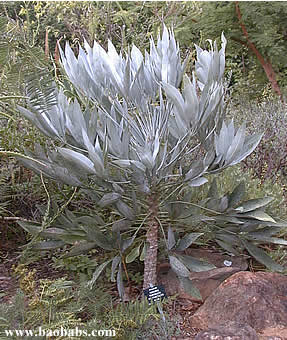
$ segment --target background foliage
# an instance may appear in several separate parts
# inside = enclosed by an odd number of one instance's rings
[[[50,51],[53,55],[56,45],[56,41],[60,39],[68,39],[71,43],[82,42],[84,37],[90,42],[94,39],[105,45],[109,37],[117,48],[124,48],[132,42],[146,49],[150,35],[158,33],[163,22],[167,25],[174,25],[176,38],[183,49],[194,50],[193,42],[202,46],[207,39],[217,39],[223,31],[228,41],[227,57],[228,63],[234,74],[232,81],[238,91],[257,98],[268,83],[263,70],[253,53],[244,44],[244,37],[236,15],[235,2],[122,2],[118,1],[112,2],[56,2],[32,1],[30,2],[4,2],[0,4],[8,16],[22,26],[23,35],[30,46],[40,45],[44,49],[47,31]],[[286,23],[287,11],[285,2],[247,2],[239,3],[243,19],[250,38],[263,56],[271,62],[275,70],[278,81],[284,92],[286,84],[286,48],[287,30]]]

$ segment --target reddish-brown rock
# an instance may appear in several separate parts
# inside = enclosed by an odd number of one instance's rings
[[[264,334],[264,330],[272,328],[281,330],[281,334],[287,327],[287,277],[282,274],[261,272],[254,273],[250,272],[240,272],[233,275],[227,279],[208,297],[204,303],[192,317],[191,320],[192,325],[202,329],[214,327],[224,322],[233,321],[250,326],[255,329],[258,333]],[[277,336],[273,332],[272,336]]]
[[[228,322],[217,326],[201,332],[195,337],[195,340],[215,340],[213,339],[220,340],[259,340],[256,332],[253,328],[246,324],[237,323],[233,321]]]

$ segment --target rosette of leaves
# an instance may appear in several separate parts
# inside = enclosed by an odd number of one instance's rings
[[[186,188],[202,185],[208,181],[204,175],[218,172],[227,167],[239,162],[252,152],[260,141],[261,135],[246,136],[244,126],[236,129],[233,122],[224,123],[224,82],[225,52],[226,40],[222,34],[222,48],[218,50],[216,42],[210,45],[210,50],[203,50],[196,45],[197,59],[191,80],[185,73],[187,61],[181,62],[179,47],[172,31],[164,27],[162,35],[155,44],[154,39],[150,39],[150,51],[143,54],[135,45],[123,55],[117,52],[112,43],[108,42],[108,52],[95,41],[92,48],[86,41],[76,57],[68,43],[61,53],[61,62],[67,76],[74,86],[79,100],[67,98],[63,90],[59,90],[51,84],[50,90],[44,89],[48,93],[39,96],[30,82],[27,95],[30,99],[27,103],[27,107],[18,107],[19,111],[46,135],[55,141],[55,148],[44,152],[40,147],[33,152],[27,150],[28,156],[36,160],[23,159],[22,162],[37,172],[70,185],[79,187],[94,195],[97,207],[114,210],[123,220],[118,232],[135,223],[146,233],[144,265],[144,288],[156,283],[156,270],[159,233],[165,233],[164,226],[161,222],[166,212],[166,203],[176,194],[180,195]],[[135,241],[137,233],[131,234],[135,230],[130,228],[131,239]],[[117,268],[120,277],[120,261]]]

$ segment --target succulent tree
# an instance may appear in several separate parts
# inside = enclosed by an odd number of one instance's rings
[[[61,52],[61,62],[68,78],[76,90],[76,99],[67,98],[64,91],[52,86],[47,96],[31,87],[27,89],[28,102],[27,108],[19,107],[19,111],[46,135],[55,141],[55,148],[46,153],[39,147],[33,152],[27,151],[28,156],[37,160],[22,159],[26,165],[49,177],[73,186],[80,187],[89,192],[93,191],[99,207],[117,210],[120,217],[112,228],[120,232],[137,221],[138,228],[134,235],[126,241],[125,248],[131,245],[139,229],[147,231],[144,260],[144,289],[156,283],[156,273],[158,246],[161,232],[165,239],[165,226],[161,222],[164,213],[168,213],[171,202],[181,199],[193,187],[200,186],[207,182],[205,175],[216,173],[239,162],[251,153],[260,141],[260,135],[245,136],[245,126],[235,128],[233,122],[224,123],[225,92],[224,77],[226,40],[222,34],[220,51],[215,43],[210,42],[210,50],[204,50],[196,46],[197,58],[191,78],[186,75],[187,60],[181,61],[179,48],[172,31],[165,27],[156,45],[151,37],[150,50],[143,55],[135,45],[123,55],[118,53],[109,40],[107,52],[95,41],[92,48],[86,41],[76,57],[68,43]],[[180,249],[189,246],[197,235],[187,235]],[[120,258],[115,258],[112,265],[114,271],[117,265],[120,273]],[[179,263],[171,256],[174,268]],[[171,231],[168,243],[174,243]],[[87,242],[87,249],[92,243]]]

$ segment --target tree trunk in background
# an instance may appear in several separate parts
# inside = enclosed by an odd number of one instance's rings
[[[148,229],[146,234],[147,250],[145,255],[144,264],[144,276],[143,289],[149,288],[151,284],[152,285],[156,285],[157,281],[157,262],[158,240],[158,232],[159,224],[157,219],[158,211],[158,205],[157,198],[153,193],[149,198],[149,207],[151,215],[149,219],[148,225]]]
[[[238,39],[233,39],[247,46],[256,56],[265,72],[268,79],[271,84],[273,90],[276,92],[282,101],[282,94],[279,86],[276,79],[276,74],[274,70],[270,61],[264,59],[264,58],[253,43],[250,41],[248,33],[246,28],[243,22],[241,12],[240,10],[238,1],[236,1],[235,4],[236,12],[239,22],[239,24],[242,30],[243,34],[246,39],[246,43]]]

